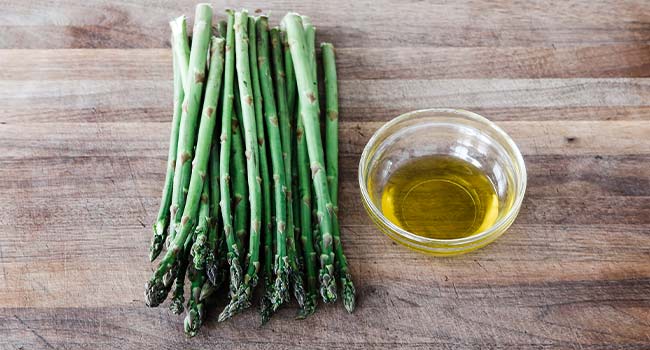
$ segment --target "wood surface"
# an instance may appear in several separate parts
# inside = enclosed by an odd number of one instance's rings
[[[214,320],[218,306],[210,308],[207,323],[196,338],[188,339],[182,333],[182,319],[164,308],[145,308],[142,289],[154,266],[147,261],[147,250],[164,176],[172,98],[168,19],[193,12],[194,1],[0,0],[0,349],[48,349],[314,348],[325,349],[375,348],[444,349],[650,349],[650,78],[650,4],[647,0],[495,1],[230,1],[213,3],[220,16],[224,7],[244,7],[271,12],[273,24],[289,9],[310,15],[318,29],[318,41],[329,40],[337,46],[341,103],[341,191],[342,235],[358,291],[358,310],[349,316],[340,305],[320,306],[316,315],[304,321],[292,320],[297,306],[286,307],[264,327],[253,309],[221,325]],[[467,255],[450,258],[429,258],[394,244],[373,226],[360,205],[356,171],[361,150],[374,131],[385,121],[412,109],[445,106],[471,109],[499,123],[521,147],[528,169],[528,189],[519,218],[508,232],[493,244]]]

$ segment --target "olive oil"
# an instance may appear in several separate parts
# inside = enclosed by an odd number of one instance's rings
[[[466,237],[481,232],[493,225],[498,218],[499,202],[494,186],[488,177],[475,166],[458,158],[447,156],[430,156],[415,159],[401,166],[389,177],[381,195],[381,209],[385,217],[403,229],[423,237],[441,239],[452,239]]]

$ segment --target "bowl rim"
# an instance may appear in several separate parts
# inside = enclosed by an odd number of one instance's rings
[[[366,144],[361,155],[358,170],[358,179],[363,201],[377,219],[390,230],[410,240],[428,247],[435,245],[458,246],[479,242],[509,227],[518,213],[523,201],[527,185],[527,171],[523,157],[517,145],[508,134],[495,123],[476,113],[462,109],[446,108],[431,108],[411,111],[397,116],[380,127],[372,136]],[[371,199],[365,180],[364,172],[366,168],[365,164],[374,145],[378,144],[378,140],[390,127],[409,119],[425,113],[436,114],[450,114],[479,122],[492,129],[505,140],[505,145],[513,152],[515,164],[520,170],[520,179],[515,196],[515,200],[508,213],[487,229],[476,234],[467,237],[450,239],[442,239],[423,237],[402,229],[384,216]]]

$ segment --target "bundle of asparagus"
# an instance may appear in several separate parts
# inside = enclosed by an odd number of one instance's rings
[[[279,307],[294,297],[299,305],[298,319],[315,313],[319,293],[326,304],[337,301],[337,277],[340,282],[343,304],[349,313],[355,308],[355,292],[340,238],[338,219],[338,95],[334,48],[329,42],[321,45],[326,112],[322,121],[319,101],[315,41],[315,28],[308,17],[290,13],[285,16],[280,27],[270,28],[267,16],[249,17],[247,11],[226,11],[226,19],[212,26],[212,7],[207,4],[199,4],[196,8],[191,44],[187,34],[185,16],[171,20],[174,82],[174,104],[166,178],[150,250],[152,262],[166,249],[155,272],[146,284],[145,299],[149,307],[159,306],[172,291],[170,309],[177,314],[183,313],[185,282],[187,277],[190,292],[184,325],[185,333],[194,337],[204,320],[206,299],[219,296],[221,287],[227,285],[228,304],[217,318],[222,322],[249,307],[261,273],[264,291],[260,304],[262,323],[266,322]],[[326,128],[324,142],[321,133],[321,122]],[[215,119],[218,112],[221,116],[220,123]]]

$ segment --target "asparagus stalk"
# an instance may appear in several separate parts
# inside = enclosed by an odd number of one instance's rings
[[[234,57],[234,15],[232,11],[227,11],[226,47],[224,81],[224,88],[222,94],[223,105],[222,106],[222,121],[220,159],[220,188],[221,198],[220,205],[222,216],[223,227],[227,249],[227,261],[230,268],[230,284],[229,288],[231,297],[236,293],[241,283],[240,251],[236,235],[233,229],[231,208],[230,175],[230,158],[232,142],[232,121],[234,86],[233,88],[235,66]]]
[[[286,31],[282,30],[280,34],[284,53],[284,67],[286,78],[286,92],[289,116],[295,116],[296,100],[296,85],[295,74],[293,66],[293,61],[292,59]]]
[[[210,205],[209,200],[210,185],[209,176],[204,182],[199,206],[197,223],[195,231],[195,239],[191,249],[191,257],[193,257],[193,262],[195,270],[202,270],[205,268],[206,258],[209,250],[208,241],[208,236],[210,213],[209,209]]]
[[[268,18],[262,15],[257,21],[256,25],[258,42],[257,48],[260,82],[264,105],[264,115],[266,128],[268,133],[274,186],[275,226],[276,233],[275,278],[273,292],[268,304],[261,309],[262,319],[265,323],[272,313],[288,300],[289,266],[286,243],[286,220],[287,210],[285,169],[282,154],[282,148],[280,131],[274,94],[274,90],[270,65],[269,35]]]
[[[319,108],[316,97],[318,93],[306,46],[304,30],[299,16],[294,13],[289,13],[284,18],[282,22],[286,29],[290,48],[293,60],[299,95],[301,115],[304,125],[311,170],[316,196],[319,225],[322,237],[321,250],[321,268],[320,273],[321,295],[325,303],[330,303],[336,301],[336,283],[334,278],[334,261],[332,227],[333,206],[330,198],[324,166],[324,158],[322,141],[318,122],[319,116]]]
[[[248,191],[246,179],[246,171],[245,152],[241,126],[242,126],[241,117],[242,112],[239,100],[238,87],[234,86],[234,104],[236,112],[232,113],[232,151],[231,156],[232,158],[230,172],[232,177],[233,189],[233,198],[234,226],[238,244],[242,253],[246,250],[246,233],[249,210]],[[240,264],[242,262],[243,256],[240,256]]]
[[[163,189],[161,203],[156,221],[153,226],[153,236],[150,248],[150,261],[154,261],[162,250],[167,235],[169,222],[169,208],[171,203],[175,165],[181,116],[181,104],[184,97],[184,93],[178,60],[173,56],[173,63],[174,89],[173,114],[169,145],[167,165],[167,171]],[[172,46],[178,46],[179,44],[175,43],[173,34],[172,36]]]
[[[178,157],[183,168],[181,172],[185,171],[186,165],[191,173],[188,192],[178,232],[165,256],[147,285],[146,298],[147,305],[152,306],[157,305],[164,300],[166,293],[162,292],[164,288],[162,277],[175,262],[195,222],[202,189],[206,176],[207,164],[215,123],[215,113],[218,94],[221,81],[223,61],[223,39],[213,37],[212,44],[211,64],[207,85],[198,135],[198,142],[196,146],[196,154],[193,161],[193,172],[189,165],[187,156],[191,154],[193,142],[186,148],[179,148],[184,150]],[[190,65],[193,74],[188,75],[194,78],[189,90],[189,96],[194,96],[193,90],[197,87],[201,89],[205,68],[205,63],[207,55],[207,45],[202,45],[203,36],[209,36],[212,11],[210,5],[200,4],[197,9],[195,28],[195,38],[192,43],[193,49],[191,55]],[[188,112],[186,119],[190,119],[192,113]],[[180,128],[183,132],[183,121]]]
[[[306,139],[304,132],[304,125],[300,116],[300,110],[297,110],[297,124],[296,131],[298,166],[301,200],[300,214],[301,216],[301,239],[305,255],[305,265],[307,276],[308,291],[305,306],[299,311],[298,318],[304,318],[314,313],[317,304],[318,284],[318,279],[316,270],[317,260],[317,252],[314,247],[318,247],[320,242],[314,232],[312,227],[318,227],[317,220],[312,221],[312,183],[309,177],[310,173]],[[305,38],[311,70],[313,77],[316,81],[316,67],[315,56],[312,52],[315,46],[315,29],[308,17],[303,17],[303,27],[305,30]]]
[[[240,94],[240,102],[242,110],[242,118],[244,129],[244,136],[246,152],[246,162],[250,209],[250,229],[247,271],[242,285],[235,300],[231,299],[230,303],[219,316],[220,322],[249,306],[253,288],[256,286],[258,280],[259,262],[259,245],[261,225],[261,179],[258,166],[259,152],[257,141],[257,129],[255,121],[255,110],[253,104],[253,93],[251,85],[251,76],[248,43],[248,12],[244,10],[235,14],[235,51],[237,78]]]
[[[187,307],[187,313],[184,322],[184,332],[190,337],[195,336],[202,324],[204,317],[204,305],[200,298],[203,284],[204,286],[205,278],[205,271],[196,269],[191,265],[188,272],[188,277],[190,281],[190,296]]]
[[[178,65],[181,80],[184,91],[186,92],[189,87],[187,84],[189,83],[187,77],[190,58],[190,49],[186,26],[186,19],[184,16],[180,16],[169,22],[172,33],[172,54]]]
[[[219,170],[219,142],[216,136],[218,134],[214,133],[210,153],[208,170],[209,176],[209,192],[210,206],[209,204],[210,217],[208,239],[208,249],[205,261],[205,265],[206,275],[209,281],[213,285],[217,285],[221,278],[219,262],[217,257],[220,256],[217,252],[218,247],[217,244],[219,240],[219,212],[220,192],[219,185],[220,181]]]
[[[300,190],[300,198],[299,205],[301,233],[301,239],[303,250],[306,274],[307,290],[305,304],[299,313],[299,318],[303,318],[314,313],[317,305],[318,285],[317,262],[317,254],[314,249],[312,233],[312,224],[311,220],[312,214],[311,186],[309,162],[307,151],[307,147],[302,119],[298,117],[296,130],[298,179]]]
[[[355,288],[348,267],[347,259],[345,255],[340,237],[340,230],[338,216],[338,114],[338,93],[337,78],[334,46],[329,43],[321,43],[321,49],[324,75],[326,108],[325,128],[326,132],[326,164],[328,184],[332,201],[334,208],[333,225],[334,247],[340,281],[343,289],[342,293],[343,303],[347,311],[351,313],[355,307]]]
[[[169,307],[170,311],[175,314],[180,315],[184,310],[183,302],[185,301],[184,296],[185,279],[187,270],[189,263],[188,259],[186,259],[190,252],[192,239],[194,237],[188,236],[183,249],[179,254],[174,281],[175,285],[171,300]]]
[[[248,21],[249,51],[250,64],[253,93],[259,152],[259,159],[260,173],[262,180],[262,237],[264,238],[263,265],[263,274],[265,290],[265,294],[262,298],[262,303],[269,304],[273,289],[272,274],[272,255],[271,251],[272,239],[272,226],[271,218],[272,214],[271,199],[271,182],[269,174],[269,164],[268,164],[263,111],[263,102],[258,65],[256,23],[255,18],[249,17]]]
[[[201,188],[199,220],[195,234],[195,243],[207,239],[206,235],[209,215],[209,197],[210,187],[207,175],[208,165],[208,160],[216,122],[216,111],[223,73],[224,65],[224,38],[211,37],[210,62],[198,139],[194,161],[194,167],[191,178],[187,204],[183,214],[184,216],[179,235],[187,234],[187,224],[192,221],[191,216],[194,215],[193,208],[187,208],[196,202],[194,196],[197,190]],[[184,324],[184,329],[187,335],[195,336],[202,323],[203,317],[203,304],[200,300],[200,293],[205,280],[205,271],[201,262],[197,263],[196,255],[194,265],[190,265],[188,276],[191,283],[191,290],[187,313]],[[199,249],[193,251],[200,252],[201,248]]]
[[[293,213],[292,193],[291,192],[292,187],[291,158],[292,153],[291,148],[291,139],[290,126],[286,94],[287,89],[285,79],[284,60],[282,57],[282,49],[280,38],[279,28],[271,28],[270,34],[274,72],[275,93],[276,93],[280,126],[283,159],[287,192],[287,225],[286,229],[287,237],[287,253],[290,266],[290,282],[293,288],[294,295],[300,307],[303,308],[305,293],[300,269],[298,265],[298,259],[296,249]]]
[[[196,130],[203,89],[208,48],[210,36],[212,9],[209,4],[199,4],[196,8],[195,22],[193,32],[193,39],[188,71],[184,79],[185,93],[183,103],[176,161],[176,170],[174,177],[172,201],[170,209],[172,220],[171,224],[170,243],[175,237],[181,218],[186,199],[192,168],[191,163],[196,137]],[[182,74],[183,70],[182,61],[179,65]],[[180,58],[183,54],[175,54]]]

